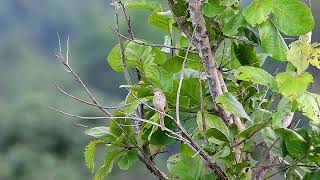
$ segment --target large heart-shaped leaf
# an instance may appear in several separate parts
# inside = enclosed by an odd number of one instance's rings
[[[299,75],[294,72],[285,72],[277,74],[276,79],[276,80],[278,83],[279,90],[282,95],[291,101],[298,99],[306,90],[309,84],[312,82],[313,78],[311,74],[307,72],[305,72]]]
[[[305,3],[299,0],[273,0],[272,3],[272,8],[273,20],[276,27],[282,32],[287,35],[296,36],[304,35],[312,30],[314,26],[314,21],[311,10],[310,9]]]

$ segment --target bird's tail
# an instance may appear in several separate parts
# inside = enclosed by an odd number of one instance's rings
[[[160,125],[160,126],[163,131],[165,127],[164,118],[164,114],[163,113],[159,113]]]

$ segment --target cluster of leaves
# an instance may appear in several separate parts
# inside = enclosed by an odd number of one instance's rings
[[[318,176],[318,166],[320,162],[320,149],[319,130],[316,126],[320,124],[319,95],[307,91],[308,86],[313,82],[313,76],[305,70],[310,65],[320,68],[319,59],[320,55],[319,44],[309,44],[308,39],[303,37],[287,46],[281,34],[292,36],[302,36],[311,31],[314,25],[314,21],[310,8],[299,0],[253,0],[248,6],[241,8],[238,0],[209,0],[205,1],[202,8],[211,42],[220,42],[215,54],[215,58],[225,80],[229,91],[215,98],[215,102],[228,111],[239,117],[245,125],[245,130],[239,130],[234,124],[228,125],[214,112],[212,99],[206,85],[206,75],[199,56],[193,46],[188,54],[184,51],[190,46],[189,41],[184,34],[180,32],[174,17],[183,17],[189,20],[188,2],[184,0],[175,0],[171,11],[164,11],[160,2],[153,0],[127,0],[124,5],[128,8],[136,8],[150,10],[149,21],[151,25],[166,32],[163,48],[147,45],[148,41],[141,39],[124,42],[126,65],[129,69],[137,69],[141,77],[140,81],[133,85],[124,85],[130,90],[122,106],[113,112],[113,117],[127,117],[133,114],[141,103],[152,106],[153,88],[158,88],[162,90],[167,98],[168,102],[167,114],[176,117],[176,97],[179,86],[180,74],[184,76],[180,93],[180,118],[183,126],[211,157],[211,161],[223,166],[228,177],[251,179],[251,174],[243,170],[256,167],[266,160],[266,156],[271,154],[286,160],[272,167],[279,168],[287,178],[294,179],[302,175],[310,179]],[[94,171],[94,157],[96,146],[103,143],[106,147],[104,165],[96,172],[95,179],[101,179],[111,171],[115,161],[121,169],[126,170],[138,159],[139,153],[135,146],[147,145],[151,150],[151,154],[155,155],[161,151],[168,145],[179,142],[152,123],[143,123],[140,131],[136,135],[130,119],[124,118],[110,122],[109,127],[95,127],[85,132],[96,138],[87,145],[85,152],[85,157],[88,167]],[[215,174],[209,170],[195,152],[182,142],[178,153],[168,158],[167,167],[172,178],[187,179],[215,179]],[[288,114],[299,111],[310,120],[308,125],[313,129],[289,127],[284,122]],[[287,62],[288,66],[286,72],[277,72],[274,76],[261,68],[268,56],[276,60]],[[116,45],[108,55],[108,63],[117,72],[123,71],[120,46]],[[145,119],[152,122],[159,123],[159,113],[149,108],[144,108]],[[236,153],[232,145],[241,142],[240,151],[246,155],[240,162],[236,158]],[[169,117],[165,117],[166,127],[175,132],[177,128]],[[201,112],[201,89],[203,89],[204,108],[205,112]],[[203,124],[203,113],[206,121],[206,130]],[[178,47],[173,53],[169,46]],[[171,44],[173,35],[177,41]],[[186,58],[186,66],[182,68]],[[191,24],[187,24],[191,30]]]

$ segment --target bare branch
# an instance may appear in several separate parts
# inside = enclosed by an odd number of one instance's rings
[[[131,104],[126,104],[122,106],[100,106],[95,104],[82,99],[72,95],[63,90],[62,88],[57,85],[58,84],[53,83],[53,86],[65,95],[71,98],[84,104],[92,106],[101,108],[106,109],[117,109],[125,107],[129,105]]]
[[[97,117],[89,116],[82,116],[66,112],[52,107],[47,107],[50,109],[59,113],[72,117],[80,119],[91,120],[96,120],[105,119],[109,120],[126,119],[135,120],[143,122],[154,125],[158,127],[161,127],[161,125],[152,121],[149,121],[149,120],[136,117],[125,116],[121,117],[113,117],[95,116]],[[167,128],[165,128],[163,129],[169,133],[170,133],[176,137],[177,137],[181,140],[182,140],[187,143],[189,142],[188,140],[184,138],[180,135]]]
[[[122,40],[119,35],[119,33],[117,37],[120,51],[121,63],[124,75],[128,85],[131,85],[132,84],[130,76],[128,70],[125,58],[124,51],[124,46]],[[116,8],[117,7],[114,7],[116,22],[116,26],[115,31],[117,32],[120,32],[119,23],[119,19],[118,12]]]
[[[59,60],[65,67],[68,72],[70,72],[77,82],[81,83],[80,84],[83,88],[93,103],[99,106],[100,111],[101,110],[109,116],[113,116],[112,115],[110,112],[103,108],[101,108],[102,106],[100,104],[92,94],[90,91],[81,79],[73,70],[69,65],[69,64],[66,63],[62,54],[57,54],[56,56]]]
[[[90,91],[81,79],[73,70],[69,64],[69,61],[67,64],[64,57],[60,50],[59,52],[56,56],[61,63],[63,64],[66,71],[72,74],[72,75],[75,79],[82,87],[85,91],[88,96],[94,104],[96,104],[101,111],[107,115],[110,120],[112,116],[112,115],[108,110],[104,109],[94,96],[92,94]],[[143,162],[145,163],[148,168],[148,169],[153,170],[152,173],[153,173],[160,179],[168,179],[168,176],[159,169],[149,157],[138,145],[134,140],[130,138],[130,139],[135,145],[142,155],[139,155],[140,158],[145,160]],[[126,131],[116,122],[115,122],[118,128],[119,127],[122,131],[123,133],[130,137]],[[61,42],[60,39],[59,37],[59,42]],[[61,47],[61,44],[58,46]]]
[[[121,0],[117,0],[117,1],[120,5],[122,9],[122,11],[126,20],[127,24],[128,30],[127,30],[131,38],[131,39],[135,39],[134,38],[133,30],[131,24],[131,20],[126,11],[126,9],[122,1]]]
[[[154,47],[165,48],[177,50],[183,51],[187,51],[187,49],[183,48],[181,48],[173,46],[164,45],[158,44],[153,44],[147,43],[137,40],[129,38],[123,35],[118,31],[115,31],[118,35],[124,39],[129,40],[129,41],[134,43],[137,44],[145,46]],[[188,52],[197,53],[197,51],[188,50],[190,51]]]

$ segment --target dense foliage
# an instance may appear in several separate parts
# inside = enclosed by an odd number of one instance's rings
[[[113,1],[118,20],[118,11],[123,11],[128,25],[128,38],[119,33],[119,22],[115,29],[119,42],[108,55],[108,63],[115,71],[124,72],[128,84],[121,86],[129,91],[126,99],[111,113],[91,97],[94,105],[107,115],[103,118],[110,120],[109,126],[89,128],[86,133],[95,138],[87,146],[84,152],[87,166],[95,173],[94,179],[99,180],[111,172],[114,162],[123,170],[128,170],[139,158],[158,179],[265,179],[276,175],[290,179],[316,179],[319,175],[319,138],[320,96],[308,91],[314,77],[305,70],[310,66],[320,67],[319,58],[320,52],[318,43],[311,44],[311,31],[315,24],[310,7],[300,0],[254,0],[245,7],[240,7],[239,0],[210,0],[201,2],[196,0],[168,0],[169,11],[158,1],[154,0]],[[145,40],[134,36],[129,19],[126,13],[126,8],[150,10],[149,24],[165,31],[164,45],[152,44]],[[179,146],[179,150],[167,159],[167,170],[160,170],[154,160],[156,156],[172,144]],[[154,88],[163,91],[168,102],[165,114],[152,107],[153,94]],[[271,75],[261,67],[271,61],[265,61],[268,56],[287,65],[285,70],[280,69]],[[104,165],[98,169],[95,168],[94,157],[97,145],[105,145]],[[298,126],[302,115],[308,119],[306,127]],[[288,46],[282,36],[295,38]],[[164,119],[166,128],[160,128],[161,115],[165,115]],[[67,61],[62,61],[69,72],[73,73]]]

